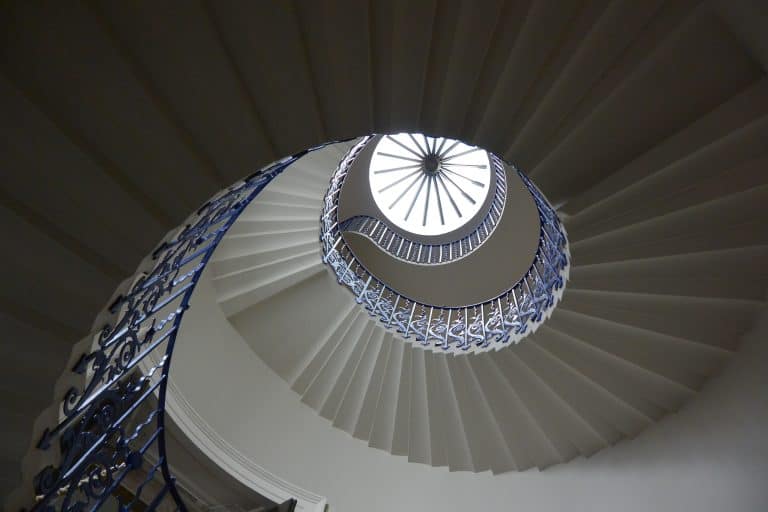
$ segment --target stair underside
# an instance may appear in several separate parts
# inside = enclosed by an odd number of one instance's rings
[[[289,201],[295,196],[298,205],[313,195],[321,202],[328,179],[310,182],[301,178],[306,171],[331,176],[339,151],[331,146],[283,173],[250,205],[215,255],[212,265],[219,303],[236,329],[266,363],[287,381],[304,402],[336,426],[373,447],[422,463],[454,470],[502,472],[544,467],[593,453],[643,430],[693,397],[709,377],[719,372],[762,307],[768,276],[763,263],[768,255],[768,232],[758,217],[768,203],[768,178],[760,165],[767,154],[756,147],[764,129],[762,117],[696,150],[709,156],[707,160],[688,155],[654,169],[617,191],[564,218],[571,242],[573,267],[564,298],[549,321],[517,345],[478,355],[455,356],[423,350],[389,331],[362,309],[320,261],[317,219],[303,219]],[[731,171],[712,167],[711,161],[725,162],[730,154]],[[278,205],[269,194],[275,189],[283,194]]]
[[[495,463],[497,470],[553,464],[653,420],[675,404],[648,391],[653,385],[686,396],[724,363],[765,294],[768,241],[763,173],[768,105],[764,19],[749,13],[757,3],[745,0],[598,2],[312,2],[188,3],[183,6],[153,2],[4,2],[0,8],[0,30],[7,36],[0,50],[0,99],[3,171],[0,175],[0,224],[13,251],[2,251],[1,329],[6,338],[0,396],[9,440],[0,450],[0,500],[15,484],[33,420],[43,405],[62,399],[50,393],[73,343],[86,335],[107,297],[159,240],[216,191],[273,160],[322,142],[366,134],[414,130],[460,138],[505,156],[526,171],[560,210],[571,236],[574,265],[565,301],[532,346],[504,359],[468,358],[469,369],[434,355],[413,359],[411,347],[373,329],[340,402],[337,425],[381,449],[409,456],[411,416],[420,439],[429,431],[429,462],[461,469]],[[244,232],[220,248],[219,271],[249,278],[226,292],[233,321],[294,290],[323,279],[323,268],[311,260],[319,205],[315,194],[327,175],[309,170],[299,180],[266,190],[250,210],[253,222],[298,223],[290,231]],[[314,382],[322,367],[311,363],[352,304],[340,304],[310,339],[298,338],[257,350],[290,382]],[[532,397],[516,390],[505,371],[520,367],[517,378],[539,382],[557,368],[558,387],[531,387]],[[565,439],[539,424],[551,405],[564,402]],[[566,397],[565,382],[608,407],[601,416]],[[491,438],[503,456],[491,461],[474,436]],[[666,324],[661,303],[683,316],[679,327]],[[462,423],[464,413],[494,419],[480,427]],[[411,408],[411,383],[427,382]],[[650,387],[619,386],[628,375]],[[452,379],[469,379],[471,385],[457,393]],[[426,460],[424,445],[411,455]],[[477,393],[483,401],[466,404]]]

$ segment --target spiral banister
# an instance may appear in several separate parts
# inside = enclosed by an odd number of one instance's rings
[[[511,342],[517,342],[534,331],[550,315],[561,298],[570,268],[570,256],[567,235],[554,209],[524,173],[511,165],[511,171],[517,174],[535,203],[539,218],[538,247],[526,273],[505,291],[484,301],[459,307],[425,303],[393,288],[375,276],[356,255],[343,236],[350,223],[358,223],[360,217],[339,221],[339,201],[344,182],[356,159],[372,138],[365,137],[352,147],[340,162],[324,200],[320,229],[323,260],[335,274],[339,283],[349,289],[361,305],[384,326],[425,349],[441,352],[466,353],[499,349]],[[392,248],[387,241],[388,232],[380,221],[373,220],[373,228],[357,231],[394,257],[418,264],[441,264],[446,247],[451,257],[444,259],[448,263],[465,256],[481,245],[489,231],[486,226],[489,219],[495,223],[501,216],[501,212],[495,210],[496,204],[492,201],[490,210],[478,227],[465,238],[442,245],[430,245],[411,242],[401,236],[397,248]],[[495,172],[505,172],[499,158],[492,155]],[[506,180],[499,180],[499,190],[506,192]],[[411,257],[410,246],[418,248],[416,256]],[[402,251],[403,241],[410,250]],[[455,244],[458,248],[455,255],[451,249]],[[466,243],[468,250],[459,249]],[[497,192],[498,197],[507,197]]]
[[[93,511],[101,508],[131,473],[141,476],[132,499],[120,503],[120,510],[131,510],[140,499],[149,511],[159,509],[187,510],[169,464],[165,433],[165,403],[171,360],[180,325],[196,285],[215,249],[243,210],[269,182],[291,164],[309,152],[323,148],[325,144],[277,161],[215,195],[198,209],[183,225],[170,233],[145,261],[147,265],[140,269],[100,316],[110,319],[93,336],[87,348],[63,378],[71,382],[53,414],[56,420],[45,426],[26,460],[42,461],[30,475],[28,463],[26,475],[31,481],[33,496],[22,487],[15,495],[27,503],[25,510],[74,512]],[[147,497],[149,485],[159,474],[163,484]]]
[[[180,326],[196,286],[216,247],[244,209],[279,173],[306,154],[325,147],[328,143],[277,161],[215,195],[162,241],[99,317],[106,321],[92,336],[64,379],[69,382],[53,418],[44,428],[31,453],[38,462],[32,473],[28,463],[26,475],[31,480],[32,494],[27,503],[30,511],[81,512],[99,510],[131,473],[140,477],[132,499],[120,503],[121,510],[130,510],[140,499],[150,511],[160,509],[187,510],[169,464],[165,433],[165,403],[172,356]],[[368,272],[344,242],[336,216],[339,187],[344,174],[337,172],[331,182],[320,220],[323,259],[368,312],[399,333],[435,350],[473,351],[519,339],[540,322],[560,296],[569,269],[567,240],[554,211],[525,176],[518,173],[535,200],[540,216],[540,246],[529,271],[511,290],[486,302],[457,308],[427,305],[401,295]],[[338,168],[344,171],[370,138],[365,138],[343,158]],[[162,478],[160,489],[147,484]],[[487,217],[498,221],[498,211]]]

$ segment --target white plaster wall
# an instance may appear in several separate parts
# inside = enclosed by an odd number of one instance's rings
[[[173,363],[172,379],[198,413],[220,435],[246,457],[295,484],[327,497],[331,510],[342,512],[509,510],[617,512],[680,511],[715,512],[760,512],[768,509],[768,314],[764,314],[722,376],[710,381],[701,394],[677,414],[668,417],[633,440],[624,441],[588,459],[580,459],[539,472],[533,471],[493,476],[489,473],[449,473],[446,469],[408,463],[405,458],[378,451],[336,429],[309,408],[250,349],[228,323],[215,304],[210,284],[204,278],[185,320]]]

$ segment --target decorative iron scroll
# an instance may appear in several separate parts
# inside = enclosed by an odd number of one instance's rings
[[[76,512],[98,510],[118,487],[130,480],[134,482],[133,501],[120,504],[121,510],[130,510],[139,500],[148,505],[146,510],[155,510],[165,501],[163,508],[186,509],[170,471],[166,456],[164,430],[164,412],[166,388],[173,348],[183,315],[188,308],[191,295],[211,255],[229,228],[248,204],[274,177],[307,152],[306,151],[267,166],[247,179],[224,190],[203,205],[189,220],[152,253],[148,270],[138,272],[130,287],[109,306],[110,321],[95,335],[89,352],[82,355],[71,370],[80,375],[82,384],[70,387],[62,399],[58,423],[45,430],[37,445],[38,450],[47,451],[55,462],[45,467],[34,478],[35,501],[30,510]],[[157,473],[162,477],[162,485],[157,482]]]
[[[372,275],[357,258],[343,238],[344,227],[338,222],[337,213],[341,186],[355,159],[371,138],[364,138],[345,155],[333,176],[328,192],[325,197],[321,219],[321,242],[324,262],[330,266],[340,283],[353,293],[357,302],[386,327],[394,329],[406,339],[412,339],[422,347],[437,351],[450,351],[459,353],[484,351],[500,347],[509,342],[517,342],[536,329],[543,320],[550,315],[562,295],[570,267],[570,258],[567,236],[555,211],[524,173],[513,167],[534,199],[540,219],[539,244],[530,268],[522,278],[507,291],[484,302],[457,308],[425,304],[407,297],[392,289]]]

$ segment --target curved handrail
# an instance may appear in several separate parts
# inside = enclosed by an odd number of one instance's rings
[[[213,252],[242,211],[271,180],[299,158],[328,144],[324,144],[270,164],[250,177],[218,193],[198,209],[185,223],[169,235],[152,253],[145,268],[140,269],[102,315],[110,319],[91,339],[88,347],[71,368],[72,385],[67,389],[48,428],[44,429],[33,450],[46,462],[33,478],[34,496],[30,496],[30,510],[78,512],[99,509],[127,476],[145,468],[133,502],[123,505],[127,511],[139,499],[148,504],[147,510],[154,510],[166,499],[172,500],[177,510],[186,511],[167,459],[165,436],[165,404],[171,360],[180,325],[196,285]],[[464,350],[481,346],[479,335],[496,334],[504,342],[525,331],[546,309],[536,289],[561,290],[568,268],[567,241],[555,214],[537,190],[521,173],[539,208],[542,219],[541,242],[533,266],[522,281],[528,291],[517,293],[517,287],[503,298],[508,305],[514,300],[516,311],[499,309],[487,317],[491,302],[460,308],[440,308],[447,313],[447,320],[440,325],[433,322],[436,309],[401,297],[367,273],[341,241],[338,224],[324,214],[321,220],[324,259],[367,309],[408,336],[412,332],[421,341],[445,348],[446,344]],[[159,472],[164,483],[150,496],[140,495]],[[356,154],[353,148],[340,165]],[[501,308],[502,296],[495,299]]]
[[[393,289],[378,279],[360,262],[343,237],[343,226],[338,219],[338,203],[342,184],[355,159],[371,138],[363,139],[351,149],[340,162],[324,200],[323,214],[321,218],[321,240],[324,262],[330,266],[339,281],[352,292],[357,302],[386,327],[394,329],[406,339],[414,338],[422,347],[437,351],[451,351],[459,353],[497,349],[509,342],[517,342],[535,330],[551,314],[562,295],[570,267],[570,256],[567,236],[555,211],[537,188],[520,170],[512,166],[533,198],[538,211],[540,222],[539,243],[530,267],[517,283],[502,293],[483,302],[459,307],[422,303]]]
[[[275,162],[217,194],[203,205],[152,252],[147,269],[138,271],[128,286],[108,307],[106,313],[110,320],[95,334],[90,346],[71,369],[76,381],[66,391],[57,411],[56,422],[45,429],[34,447],[38,459],[48,461],[33,477],[34,497],[30,496],[29,510],[78,512],[99,509],[129,474],[145,469],[133,501],[121,506],[129,511],[138,499],[148,503],[147,510],[155,510],[165,499],[172,499],[177,510],[186,510],[170,468],[165,445],[165,405],[171,358],[181,322],[197,283],[211,256],[223,237],[244,209],[269,182],[291,164],[309,152],[325,147],[330,142]],[[157,474],[162,475],[163,485],[151,496],[140,496]]]

